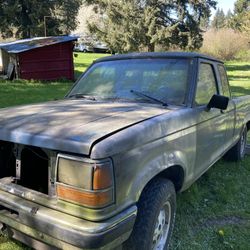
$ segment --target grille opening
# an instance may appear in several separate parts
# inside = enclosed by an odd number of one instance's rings
[[[30,146],[21,145],[19,146],[15,144],[10,142],[0,141],[0,177],[3,183],[7,183],[12,182],[27,188],[46,194],[48,194],[48,188],[49,180],[48,182],[49,174],[49,158],[47,154],[41,148]],[[16,166],[17,166],[17,148],[20,153],[18,157],[18,160],[21,160],[20,169],[20,174],[17,174]]]
[[[14,144],[12,143],[0,141],[0,178],[15,176],[15,166],[16,162],[14,152],[13,154],[13,150]]]
[[[44,194],[48,194],[48,163],[49,159],[47,155],[42,149],[35,147],[24,147],[21,154],[21,178],[18,182],[18,184],[36,191],[44,193]]]

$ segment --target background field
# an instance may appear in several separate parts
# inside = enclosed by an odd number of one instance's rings
[[[250,249],[250,155],[239,163],[232,163],[221,160],[216,164],[194,184],[190,189],[183,193],[178,195],[177,202],[178,206],[177,211],[175,230],[171,244],[171,249],[230,249]],[[62,98],[73,84],[67,81],[49,83],[45,83],[22,81],[16,81],[12,82],[0,80],[0,107],[4,107],[28,103],[33,103]],[[233,95],[236,96],[250,94],[250,62],[227,62],[226,64]],[[76,53],[75,61],[76,77],[79,76],[94,59],[104,56],[103,54],[92,54]],[[0,250],[19,249],[28,249],[18,243],[11,241],[3,235],[0,235]]]

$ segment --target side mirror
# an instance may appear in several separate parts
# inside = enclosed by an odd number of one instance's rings
[[[215,95],[217,94],[213,95],[209,102],[207,106],[207,109],[210,110],[212,108],[216,108],[222,110],[226,110],[228,106],[229,100],[229,98],[221,95]]]

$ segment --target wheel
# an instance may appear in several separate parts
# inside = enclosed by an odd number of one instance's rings
[[[229,150],[226,154],[225,157],[225,159],[233,161],[239,161],[243,159],[245,155],[246,151],[247,137],[247,129],[245,126],[242,132],[239,140],[236,145]]]
[[[132,233],[130,237],[124,244],[123,249],[146,250],[160,250],[167,249],[168,247],[174,224],[176,209],[176,194],[174,186],[172,182],[168,180],[161,178],[157,178],[150,182],[145,188],[138,203],[138,212],[134,227]]]

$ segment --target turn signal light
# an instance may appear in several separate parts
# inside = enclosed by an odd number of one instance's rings
[[[104,165],[100,166],[96,165],[94,168],[93,175],[93,189],[96,190],[105,189],[111,187],[113,183],[112,182],[113,179],[112,174],[112,170],[110,165]]]
[[[57,194],[60,199],[81,205],[98,208],[99,207],[103,207],[108,205],[112,203],[113,201],[112,189],[110,189],[102,191],[94,192],[95,191],[90,192],[73,187],[62,184],[57,184]]]

